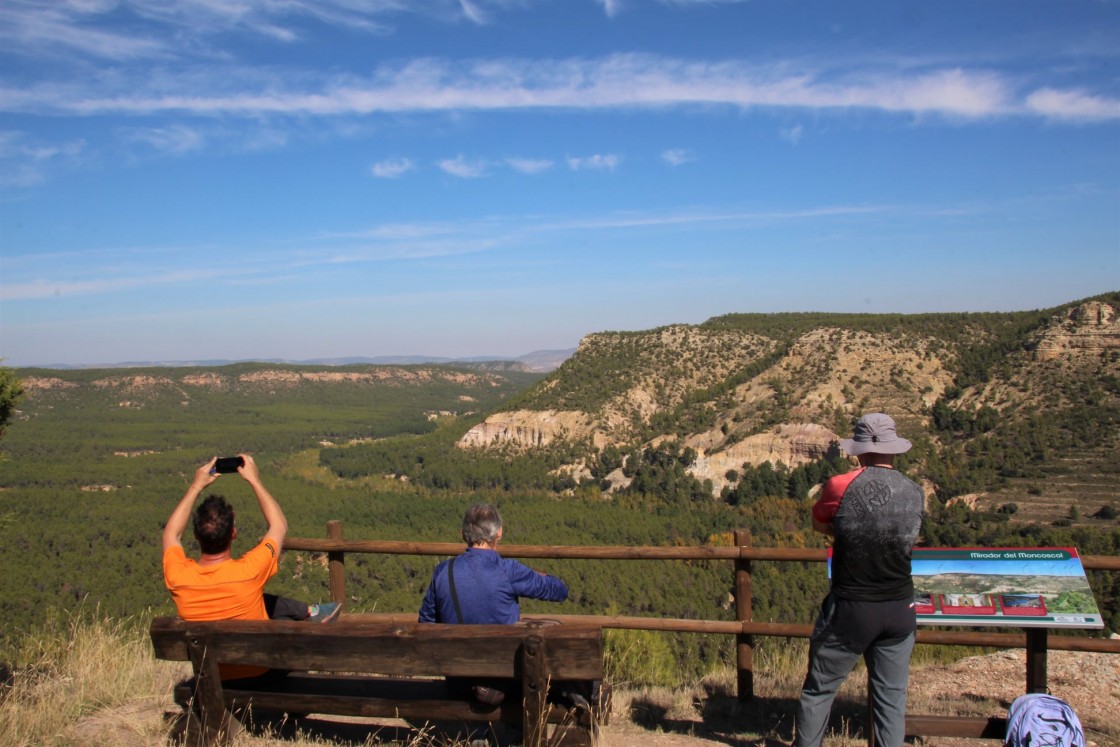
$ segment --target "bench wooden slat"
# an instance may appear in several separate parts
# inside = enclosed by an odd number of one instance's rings
[[[344,619],[329,625],[312,626],[305,622],[263,621],[186,622],[158,617],[150,630],[157,658],[172,660],[189,660],[186,641],[192,638],[207,639],[210,653],[218,662],[294,670],[315,669],[344,672],[424,675],[512,678],[522,676],[517,667],[517,655],[530,627],[493,625],[466,626],[411,623],[349,623]],[[601,632],[596,628],[569,626],[543,626],[531,628],[549,642],[549,672],[554,679],[603,679]]]
[[[365,717],[393,717],[416,721],[439,720],[520,723],[522,704],[514,699],[491,709],[452,698],[445,683],[440,680],[396,680],[299,673],[290,675],[276,687],[265,690],[239,689],[227,683],[223,688],[224,705],[231,708],[254,703],[264,703],[269,708],[295,714],[321,713]],[[566,707],[551,704],[545,716],[549,724],[561,723],[572,720]],[[185,703],[197,695],[188,684],[176,687],[176,701]]]

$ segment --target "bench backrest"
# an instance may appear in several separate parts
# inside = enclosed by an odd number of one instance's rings
[[[219,663],[251,665],[282,669],[395,675],[520,678],[521,652],[526,643],[543,641],[549,675],[555,679],[603,679],[603,637],[600,628],[568,625],[454,625],[368,621],[343,619],[326,625],[287,621],[244,621],[188,622],[172,617],[158,617],[151,624],[151,637],[157,659],[189,661],[189,641],[203,644],[209,654]]]

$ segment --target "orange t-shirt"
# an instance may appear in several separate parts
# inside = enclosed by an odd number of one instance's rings
[[[242,557],[204,566],[187,557],[182,546],[176,545],[168,548],[163,555],[164,581],[174,600],[180,617],[188,621],[206,621],[235,619],[268,620],[263,597],[264,585],[278,570],[278,553],[276,545],[272,540],[264,540]],[[221,679],[230,679],[254,676],[264,673],[267,669],[251,666],[219,665]]]

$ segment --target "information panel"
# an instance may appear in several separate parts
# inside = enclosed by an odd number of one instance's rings
[[[1069,628],[1103,628],[1103,620],[1092,593],[1076,548],[914,548],[912,563],[918,624],[939,625]],[[831,578],[832,553],[829,549],[829,574]]]

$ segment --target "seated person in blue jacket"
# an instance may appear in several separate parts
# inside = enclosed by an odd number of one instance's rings
[[[477,624],[514,624],[520,621],[519,599],[523,597],[558,602],[567,599],[568,589],[559,578],[530,568],[515,560],[502,558],[495,549],[503,534],[502,521],[497,508],[487,504],[475,504],[468,509],[462,520],[462,537],[468,547],[462,555],[440,562],[434,571],[419,613],[419,623]],[[471,687],[475,699],[489,706],[499,704],[513,687],[512,683],[492,681],[474,683],[451,681],[452,687]],[[587,700],[581,696],[575,704],[587,707]],[[573,700],[567,691],[556,695]]]
[[[560,579],[540,571],[536,571],[515,560],[502,558],[496,548],[503,535],[502,521],[498,509],[487,504],[475,504],[468,509],[462,520],[462,537],[468,547],[463,554],[442,562],[436,567],[419,612],[419,621],[433,623],[494,624],[512,624],[520,621],[519,597],[561,602],[567,598],[568,588]]]

